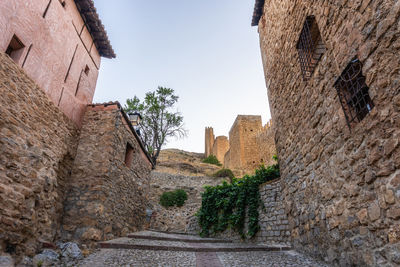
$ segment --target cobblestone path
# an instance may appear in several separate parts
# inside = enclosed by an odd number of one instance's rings
[[[100,243],[101,248],[96,251],[80,262],[78,266],[96,267],[101,266],[182,266],[213,267],[244,266],[248,267],[253,266],[297,266],[301,267],[310,266],[329,266],[324,263],[315,260],[309,257],[296,252],[285,246],[269,246],[258,244],[250,244],[234,243],[224,240],[216,239],[200,238],[195,236],[179,234],[171,234],[149,231],[144,231],[128,235],[128,237],[116,239]]]

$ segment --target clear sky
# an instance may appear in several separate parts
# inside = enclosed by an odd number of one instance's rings
[[[103,58],[95,95],[94,102],[105,102],[117,100],[124,105],[127,99],[136,95],[142,100],[146,92],[154,90],[159,86],[173,88],[179,97],[177,108],[184,116],[185,127],[188,131],[188,137],[180,140],[171,139],[164,148],[177,148],[189,151],[204,152],[204,127],[209,126],[214,127],[214,135],[228,135],[230,128],[238,114],[247,115],[262,115],[264,125],[270,117],[267,95],[262,66],[257,28],[250,26],[255,0],[111,0],[95,0],[95,5],[108,33],[112,45],[117,55],[116,59],[109,60]]]

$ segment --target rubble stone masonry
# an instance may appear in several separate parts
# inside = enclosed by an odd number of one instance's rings
[[[6,55],[0,52],[0,194],[0,251],[19,254],[34,255],[41,241],[52,242],[57,235],[62,216],[64,195],[69,174],[75,154],[78,132],[73,123],[57,108],[40,88]]]
[[[149,192],[150,171],[152,166],[127,124],[117,104],[99,105],[89,106],[85,114],[76,157],[64,210],[65,212],[63,223],[63,238],[70,240],[82,240],[89,243],[94,241],[111,239],[115,237],[123,236],[130,232],[140,230],[144,225],[146,216],[145,211],[148,205],[147,196]],[[127,146],[133,150],[132,162],[126,163]]]
[[[400,79],[400,0],[322,1],[266,0],[264,7],[264,13],[259,23],[260,44],[273,122],[276,132],[276,142],[282,178],[283,199],[286,206],[293,245],[297,249],[322,258],[336,265],[382,266],[387,264],[400,265]],[[350,61],[356,56],[363,64],[362,73],[365,77],[374,106],[364,119],[349,129],[336,91],[333,84]],[[314,15],[323,41],[327,49],[317,66],[313,75],[307,82],[303,81],[296,46],[305,18]]]

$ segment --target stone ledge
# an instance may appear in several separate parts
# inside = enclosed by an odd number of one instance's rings
[[[173,241],[189,243],[232,243],[232,241],[231,240],[215,239],[198,239],[178,238],[169,237],[153,236],[148,236],[133,234],[128,234],[128,236],[126,237],[132,238],[143,239],[152,240],[169,241]]]
[[[189,247],[167,246],[141,245],[132,244],[128,244],[105,242],[101,242],[97,244],[99,248],[108,249],[127,249],[150,250],[174,251],[197,252],[239,252],[262,251],[287,251],[293,249],[288,246],[264,246],[228,247]]]

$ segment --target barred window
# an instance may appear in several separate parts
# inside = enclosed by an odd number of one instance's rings
[[[325,52],[326,49],[321,37],[319,29],[314,16],[308,16],[306,19],[298,41],[296,47],[298,51],[301,70],[303,76],[303,80],[306,81],[310,79],[320,59]]]
[[[343,109],[347,122],[348,126],[351,128],[352,125],[361,121],[372,109],[374,105],[369,95],[368,91],[369,89],[365,82],[366,80],[365,76],[362,75],[362,63],[356,58],[350,62],[336,81],[334,85],[337,91],[341,105]]]

